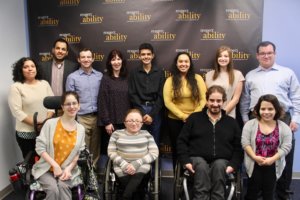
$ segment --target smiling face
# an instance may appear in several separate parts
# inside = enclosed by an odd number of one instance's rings
[[[221,93],[217,92],[214,92],[210,94],[206,104],[208,108],[208,112],[212,115],[219,115],[221,112],[222,107],[224,102],[223,99],[223,95]]]
[[[56,62],[62,62],[68,54],[67,45],[65,42],[61,42],[60,41],[56,42],[55,47],[52,49],[52,53],[54,58]]]
[[[29,60],[28,60],[24,62],[22,69],[23,74],[25,81],[30,81],[34,80],[37,74],[37,70],[35,65],[33,61]]]
[[[227,67],[230,61],[230,58],[229,53],[226,49],[225,51],[221,52],[218,57],[217,60],[218,63],[220,67],[225,68]]]
[[[154,59],[154,55],[150,49],[141,49],[139,54],[139,58],[145,66],[151,65],[152,60]]]
[[[178,69],[182,75],[186,75],[187,74],[189,69],[190,69],[191,62],[188,55],[184,54],[181,54],[180,56],[179,54],[176,65]]]
[[[143,123],[142,121],[143,121],[141,114],[136,112],[132,112],[128,114],[125,119],[125,122],[124,122],[127,132],[133,134],[137,133],[141,128]]]
[[[262,120],[266,122],[271,121],[273,121],[276,113],[275,106],[274,108],[273,104],[267,101],[262,101],[260,107],[259,111],[261,119]]]
[[[116,72],[120,72],[120,71],[122,67],[122,59],[117,55],[111,59],[111,63],[113,71]]]
[[[261,67],[262,67],[266,69],[272,67],[275,62],[275,56],[276,54],[272,45],[266,45],[268,46],[263,46],[259,47],[258,54],[257,52],[256,57]]]
[[[76,115],[80,108],[79,102],[78,101],[74,95],[70,94],[68,95],[67,95],[64,102],[62,106],[62,110],[64,111],[64,115],[68,116],[69,117],[74,117],[74,119]]]
[[[84,70],[88,70],[92,68],[92,64],[94,61],[94,59],[91,51],[89,50],[85,50],[87,51],[81,51],[79,54],[78,62],[80,63],[82,69]]]

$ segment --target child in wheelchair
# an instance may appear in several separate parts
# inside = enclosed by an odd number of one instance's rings
[[[126,200],[129,199],[133,199],[133,195],[136,191],[138,187],[141,183],[146,174],[150,171],[151,163],[157,159],[159,153],[158,148],[152,136],[146,130],[141,130],[142,124],[142,115],[140,111],[136,109],[132,109],[127,112],[124,122],[126,128],[124,129],[118,130],[113,133],[110,139],[108,147],[108,157],[112,160],[113,164],[113,169],[118,179],[123,190],[122,199]],[[140,199],[142,197],[137,197]]]

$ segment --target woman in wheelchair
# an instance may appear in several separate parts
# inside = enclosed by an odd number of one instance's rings
[[[124,190],[121,198],[125,200],[129,199],[133,199],[133,195],[139,185],[142,181],[144,176],[150,171],[151,163],[157,158],[159,153],[158,148],[152,136],[149,132],[145,130],[141,130],[142,124],[142,115],[140,111],[136,109],[131,109],[126,114],[124,123],[126,128],[119,130],[115,131],[111,136],[108,147],[108,155],[113,162],[114,171],[117,175]],[[143,199],[140,196],[139,199]]]
[[[36,151],[40,158],[37,163],[33,164],[32,174],[41,186],[46,195],[46,200],[65,200],[72,199],[72,195],[71,188],[79,184],[80,182],[80,171],[77,165],[80,150],[83,150],[85,145],[84,138],[85,134],[84,127],[74,120],[80,107],[78,95],[74,92],[65,92],[62,97],[62,109],[64,112],[61,117],[50,119],[44,124],[39,135],[36,140]]]

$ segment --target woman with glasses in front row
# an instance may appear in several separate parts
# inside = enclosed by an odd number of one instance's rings
[[[63,115],[60,117],[47,120],[43,126],[39,135],[36,140],[36,151],[40,158],[38,162],[33,165],[32,174],[46,193],[46,200],[57,200],[61,199],[68,200],[72,200],[72,195],[71,188],[81,184],[80,171],[77,162],[80,151],[84,149],[85,145],[85,139],[84,141],[85,134],[84,127],[75,120],[76,115],[80,107],[79,102],[79,97],[76,92],[70,92],[63,93],[61,100]]]
[[[108,147],[108,157],[112,160],[113,164],[113,168],[118,177],[124,190],[122,197],[125,200],[134,198],[133,195],[142,181],[144,176],[150,171],[151,163],[157,159],[159,153],[158,148],[152,136],[149,132],[145,130],[141,130],[143,118],[141,112],[137,109],[132,109],[127,112],[124,122],[126,129],[117,130],[111,135]],[[144,199],[140,196],[135,199]],[[144,195],[140,193],[139,195]]]

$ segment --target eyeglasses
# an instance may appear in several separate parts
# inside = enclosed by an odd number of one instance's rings
[[[77,106],[78,104],[78,102],[70,102],[62,105],[68,107],[74,106]]]
[[[144,123],[142,121],[134,120],[126,120],[125,123],[129,123],[134,124],[132,123],[141,124]]]
[[[267,56],[271,56],[275,53],[273,52],[262,52],[258,53],[258,55],[263,57]]]

